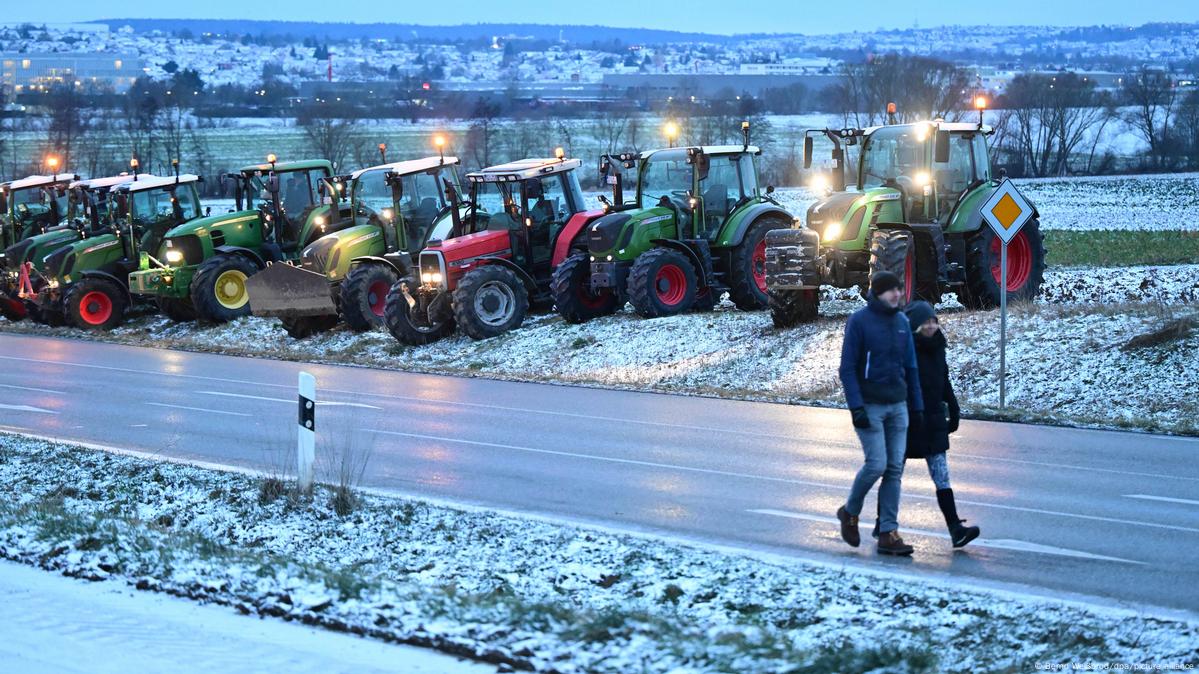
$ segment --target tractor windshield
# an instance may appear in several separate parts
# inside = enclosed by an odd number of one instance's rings
[[[390,214],[394,206],[392,198],[392,190],[386,181],[387,168],[378,168],[366,171],[359,175],[352,186],[352,196],[356,216],[368,219],[384,213]]]
[[[928,125],[918,124],[904,126],[884,127],[875,131],[868,136],[863,146],[861,158],[861,171],[858,184],[863,189],[881,186],[892,181],[896,182],[911,194],[911,188],[920,182],[928,179],[927,145],[933,135]]]
[[[693,166],[686,161],[686,151],[681,149],[654,152],[648,156],[641,171],[638,189],[642,205],[647,207],[656,205],[665,197],[681,209],[688,209],[687,194],[693,187]]]
[[[187,221],[198,217],[200,210],[199,198],[193,183],[180,185],[174,189],[165,188],[141,190],[133,193],[131,200],[131,216],[136,224],[145,224],[166,220],[174,220],[175,201],[177,198],[181,216],[180,221]]]
[[[474,181],[472,185],[472,200],[475,210],[473,217],[474,231],[515,229],[519,228],[521,222],[520,193],[520,182],[494,182]]]

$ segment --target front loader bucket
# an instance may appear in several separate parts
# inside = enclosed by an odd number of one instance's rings
[[[252,314],[256,316],[287,318],[311,316],[337,315],[337,310],[331,294],[330,284],[325,275],[313,272],[286,263],[273,263],[247,279],[246,284]]]

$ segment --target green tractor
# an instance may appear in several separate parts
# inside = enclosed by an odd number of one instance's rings
[[[870,275],[878,271],[892,271],[904,282],[904,302],[919,299],[938,304],[944,293],[953,291],[964,306],[981,310],[999,305],[1002,283],[1006,283],[1009,300],[1033,299],[1043,281],[1045,252],[1036,212],[1008,246],[1009,263],[1006,280],[1000,277],[1001,242],[982,218],[981,208],[1004,179],[992,177],[986,139],[991,129],[981,124],[938,121],[854,129],[809,131],[804,141],[804,167],[811,168],[815,134],[825,136],[832,144],[833,169],[831,193],[808,209],[806,227],[771,232],[767,240],[767,278],[772,316],[777,327],[815,320],[819,311],[821,285],[867,288]],[[855,190],[846,191],[845,146],[860,145]]]
[[[115,214],[108,232],[93,235],[62,247],[45,257],[40,270],[34,269],[43,282],[31,299],[36,309],[35,315],[52,324],[68,323],[82,329],[107,330],[119,325],[134,301],[127,283],[128,273],[138,267],[143,251],[158,249],[167,231],[181,223],[201,217],[201,205],[197,189],[200,177],[188,174],[180,175],[176,161],[176,175],[171,177],[143,176],[120,185],[114,190]]]
[[[220,324],[250,313],[246,279],[263,269],[268,262],[297,260],[302,249],[321,236],[342,226],[348,219],[348,209],[344,213],[320,198],[322,182],[333,175],[332,163],[324,160],[277,162],[274,155],[269,155],[266,163],[248,166],[221,178],[234,186],[235,211],[188,222],[168,231],[160,245],[128,279],[134,294],[154,296],[170,319],[182,321],[196,318]]]
[[[601,174],[614,191],[614,202],[607,202],[608,213],[589,226],[584,243],[556,268],[551,286],[556,309],[568,322],[579,323],[614,312],[627,301],[644,317],[668,316],[691,310],[710,310],[726,291],[739,310],[766,308],[768,298],[765,280],[765,237],[769,230],[790,226],[794,218],[771,197],[773,187],[759,187],[755,158],[761,151],[749,143],[749,123],[742,123],[743,145],[674,148],[601,158]],[[636,199],[624,204],[622,168],[637,171]]]
[[[438,156],[386,164],[359,170],[348,176],[331,178],[325,191],[339,199],[341,194],[349,194],[353,223],[348,227],[325,235],[306,247],[295,264],[272,264],[246,281],[253,315],[280,317],[289,334],[299,339],[336,326],[340,316],[353,331],[366,331],[382,325],[387,293],[399,279],[416,276],[412,257],[432,238],[446,238],[455,222],[451,211],[458,206],[447,199],[447,192],[454,194],[459,190],[456,157]]]
[[[51,228],[60,224],[66,213],[68,187],[80,177],[74,174],[56,174],[52,175],[34,175],[22,179],[0,183],[0,250],[5,249],[31,236],[42,233]]]

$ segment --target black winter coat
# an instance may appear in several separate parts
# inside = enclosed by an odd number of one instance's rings
[[[923,458],[949,449],[949,419],[958,420],[960,412],[958,403],[949,379],[946,352],[947,341],[939,330],[933,337],[925,337],[917,332],[914,337],[920,385],[924,406],[923,426],[915,429],[910,424],[908,432],[906,458]]]

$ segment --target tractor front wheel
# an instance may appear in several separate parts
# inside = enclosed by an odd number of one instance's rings
[[[388,294],[393,285],[399,280],[399,276],[393,268],[382,263],[363,263],[353,267],[342,282],[340,294],[340,308],[346,324],[354,331],[361,332],[375,329],[383,324]]]
[[[590,284],[590,263],[587,253],[575,253],[562,261],[553,273],[550,289],[556,309],[568,323],[579,324],[595,318],[616,313],[619,303],[616,295],[611,288],[601,289],[598,293],[592,291]]]
[[[689,310],[695,302],[697,290],[697,278],[695,269],[689,258],[682,252],[668,248],[654,248],[638,256],[629,272],[628,285],[629,300],[635,311],[643,317],[650,318],[675,315]]]
[[[1001,299],[1001,241],[990,227],[984,227],[966,241],[966,283],[964,288],[958,291],[959,302],[970,309],[989,309],[999,306]],[[1029,301],[1035,298],[1043,281],[1045,266],[1045,250],[1038,220],[1032,219],[1020,230],[1008,245],[1007,291],[1008,301]]]
[[[316,334],[332,330],[338,323],[337,315],[327,315],[323,316],[308,316],[280,319],[286,332],[294,339],[304,339]]]
[[[412,293],[416,287],[410,278],[403,278],[393,284],[385,299],[384,324],[391,335],[398,341],[407,345],[418,346],[431,343],[449,335],[454,331],[455,325],[452,317],[437,317],[431,316],[428,308],[434,301],[422,302]]]
[[[880,229],[872,232],[870,251],[870,275],[885,271],[895,274],[901,281],[901,294],[900,303],[901,307],[918,298],[915,289],[916,280],[915,255],[911,231],[900,229]]]
[[[774,290],[770,292],[769,306],[773,323],[776,328],[790,328],[802,323],[809,323],[815,321],[819,315],[820,291],[816,288],[803,288],[794,290]]]
[[[198,317],[204,320],[216,323],[224,323],[250,314],[249,295],[246,289],[246,279],[259,271],[255,263],[246,257],[238,254],[220,254],[209,259],[200,265],[192,281],[190,289],[190,297]]]
[[[110,330],[122,322],[127,304],[124,290],[115,283],[106,279],[86,277],[68,288],[63,301],[67,317],[72,325],[81,329],[94,330]]]
[[[729,297],[739,309],[748,311],[766,308],[769,299],[766,281],[766,233],[774,229],[787,229],[791,224],[773,217],[763,217],[753,223],[745,234],[741,244],[733,250],[729,278]]]
[[[528,310],[529,304],[528,291],[519,277],[511,270],[495,264],[489,264],[467,273],[453,293],[453,309],[456,321],[463,331],[475,340],[491,338],[520,327]]]
[[[189,322],[195,320],[196,316],[196,312],[189,298],[181,298],[157,297],[156,302],[159,311],[175,322]]]

